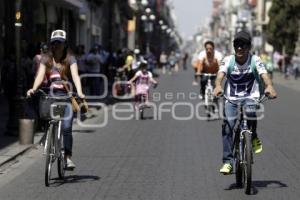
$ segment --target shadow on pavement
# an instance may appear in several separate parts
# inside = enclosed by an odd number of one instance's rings
[[[57,178],[52,179],[54,182],[51,184],[55,187],[56,187],[60,186],[64,184],[75,183],[84,183],[94,181],[99,181],[100,179],[100,177],[91,175],[72,175],[68,176],[65,176],[64,180]]]
[[[97,131],[95,130],[74,130],[71,132],[76,133],[74,132],[79,133],[94,133]]]
[[[139,120],[151,120],[155,118],[152,116],[148,116],[146,117],[142,117],[144,118]]]
[[[288,187],[286,184],[281,182],[282,181],[272,180],[267,180],[263,181],[252,181],[252,188],[251,195],[255,195],[259,193],[258,188],[266,189],[270,188],[271,189],[281,188]],[[241,187],[239,187],[234,183],[224,190],[245,189]]]

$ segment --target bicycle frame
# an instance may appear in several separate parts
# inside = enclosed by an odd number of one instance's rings
[[[207,83],[205,87],[205,93],[204,98],[205,106],[207,114],[208,119],[210,119],[213,112],[213,103],[214,99],[213,92],[213,86],[211,82],[211,77],[216,77],[216,74],[203,73],[199,74],[199,75],[207,77],[208,79]]]
[[[64,179],[65,169],[65,156],[63,144],[63,136],[61,130],[62,119],[51,119],[50,121],[49,119],[46,135],[46,139],[45,144],[44,153],[46,157],[45,174],[45,184],[47,187],[50,185],[51,173],[52,165],[57,159],[57,165],[58,175],[60,179]],[[58,109],[63,109],[60,105],[56,105]],[[63,110],[59,111],[63,113]]]
[[[56,140],[60,140],[62,136],[61,131],[61,120],[50,120],[48,123],[48,125],[46,129],[47,133],[46,131],[46,137],[44,149],[44,153],[46,156],[46,149],[49,141],[48,140],[47,134],[49,134],[48,131],[49,127],[52,126],[55,128],[57,128],[58,132],[57,130],[57,135],[53,135],[53,138],[56,143]],[[58,155],[55,151],[56,151],[56,147],[54,150],[54,155],[54,156],[58,157]]]
[[[250,195],[252,184],[252,166],[253,162],[252,139],[252,130],[248,125],[248,121],[245,116],[244,109],[243,111],[243,106],[235,103],[230,100],[224,95],[225,99],[230,103],[235,105],[240,106],[240,110],[239,117],[236,127],[233,128],[233,143],[232,150],[235,163],[236,184],[240,187],[245,187],[245,193]],[[263,102],[266,96],[264,96],[258,100],[253,99],[259,104]]]

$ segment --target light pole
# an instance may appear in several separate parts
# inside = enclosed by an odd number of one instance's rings
[[[21,115],[22,109],[22,102],[21,98],[22,92],[22,79],[21,72],[22,74],[21,63],[21,38],[22,16],[21,7],[22,9],[22,0],[16,0],[15,3],[15,54],[16,58],[15,62],[16,70],[16,87],[11,89],[16,91],[14,96],[10,97],[9,102],[9,118],[7,124],[7,129],[5,134],[7,135],[14,136],[18,136],[19,134],[18,129],[18,125],[19,125],[18,121]]]
[[[156,19],[156,17],[152,12],[150,8],[146,8],[145,11],[145,12],[141,17],[141,19],[144,23],[144,30],[146,37],[146,52],[149,53],[150,51],[150,38],[151,34],[153,31],[153,24]]]
[[[166,53],[166,38],[165,34],[166,36],[166,31],[168,28],[169,27],[165,24],[164,24],[163,20],[160,20],[159,23],[161,27],[162,35],[161,34],[162,38],[161,36],[162,44],[162,51],[165,51]]]

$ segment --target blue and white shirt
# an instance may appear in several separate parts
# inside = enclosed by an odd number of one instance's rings
[[[248,58],[244,65],[240,65],[235,62],[233,69],[229,75],[228,73],[229,67],[232,56],[228,56],[224,58],[222,62],[220,67],[219,72],[225,72],[227,79],[224,91],[226,96],[231,100],[239,100],[247,98],[259,98],[260,96],[259,88],[259,84],[256,80],[254,74],[251,69],[251,55],[249,54]],[[252,54],[254,60],[257,71],[259,75],[267,73],[267,71],[264,64],[258,56]]]

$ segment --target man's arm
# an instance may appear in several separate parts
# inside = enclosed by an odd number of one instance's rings
[[[277,94],[274,88],[271,80],[268,75],[265,65],[261,60],[262,59],[258,57],[258,60],[256,62],[256,69],[260,75],[263,80],[263,81],[265,85],[265,91],[264,91],[268,96],[268,97],[272,98],[276,98],[277,96]]]
[[[197,68],[197,73],[195,74],[199,74],[197,75],[201,74],[203,67],[203,60],[198,59],[197,62],[197,66],[196,64]]]
[[[261,75],[262,80],[263,79],[265,86],[265,93],[268,93],[269,95],[269,97],[274,98],[278,97],[277,96],[277,94],[273,86],[272,82],[267,73],[265,73]]]
[[[219,94],[223,92],[222,86],[222,82],[225,76],[225,73],[223,72],[218,72],[215,82],[215,88],[213,94],[215,96],[221,95]]]

